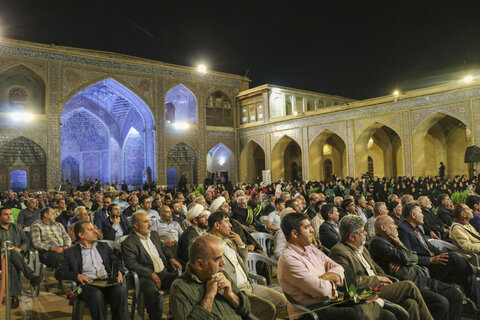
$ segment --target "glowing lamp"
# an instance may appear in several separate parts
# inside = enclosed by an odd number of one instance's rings
[[[174,122],[173,124],[175,128],[180,130],[184,130],[188,129],[189,125],[188,123],[184,122]]]
[[[466,76],[463,80],[464,82],[468,83],[473,81],[473,77],[470,75]]]
[[[197,68],[197,71],[202,73],[205,74],[206,74],[207,70],[207,67],[206,66],[202,64],[201,66],[200,64]]]

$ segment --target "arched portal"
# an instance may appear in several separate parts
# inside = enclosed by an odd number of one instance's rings
[[[215,174],[215,181],[220,180],[223,182],[230,181],[236,181],[235,166],[235,158],[232,151],[222,143],[218,143],[218,144],[211,148],[207,155],[207,172]]]
[[[14,179],[13,183],[19,185],[20,181],[26,181],[26,187],[29,191],[44,190],[46,189],[46,155],[44,150],[37,144],[31,140],[21,136],[4,143],[0,145],[0,190],[7,190],[11,188],[12,178]],[[26,172],[25,179],[16,179],[23,176],[23,173],[19,174],[15,173],[12,177],[11,172],[16,170],[21,170]]]
[[[83,181],[91,178],[100,180],[104,183],[109,182],[126,182],[138,188],[142,186],[142,172],[149,168],[155,168],[154,127],[154,121],[153,114],[145,103],[130,90],[115,80],[107,79],[89,87],[74,95],[63,108],[61,116],[61,142],[62,176],[69,171],[63,168],[74,161],[79,164],[79,180]],[[72,160],[65,162],[67,158]],[[155,177],[155,173],[151,174]]]
[[[36,114],[41,114],[45,113],[45,96],[46,86],[44,80],[37,74],[34,71],[23,65],[17,65],[0,72],[0,112],[28,112]]]
[[[196,124],[197,103],[195,95],[185,86],[181,84],[172,88],[167,92],[165,100],[166,110],[166,122],[170,123],[179,122],[184,122],[192,124]]]
[[[177,169],[177,175],[179,180],[184,176],[186,180],[187,185],[196,184],[198,183],[197,174],[197,156],[195,150],[185,143],[181,142],[173,146],[168,150],[167,157],[167,176],[170,169]]]
[[[272,180],[276,181],[282,178],[285,180],[302,179],[302,155],[300,146],[291,138],[287,136],[283,136],[277,143],[273,149],[271,155]]]
[[[255,142],[251,140],[244,146],[241,152],[240,157],[240,181],[245,182],[252,182],[257,180],[257,177],[262,177],[262,171],[265,170],[265,153],[261,146]]]
[[[312,142],[310,146],[308,155],[309,165],[309,178],[313,180],[323,180],[326,176],[330,176],[334,173],[338,177],[345,177],[347,165],[346,161],[346,146],[343,140],[336,134],[329,130],[325,130],[317,136]],[[325,161],[329,160],[331,164],[331,169],[332,171],[329,175],[326,170]]]
[[[358,138],[355,144],[355,161],[356,175],[359,176],[369,172],[369,156],[375,165],[373,175],[381,177],[394,177],[403,175],[403,162],[402,143],[399,135],[392,128],[376,122],[364,131]]]
[[[445,175],[450,176],[469,174],[469,165],[464,163],[464,156],[466,148],[473,144],[471,137],[470,129],[460,120],[452,116],[441,113],[437,113],[420,124],[414,134],[413,152],[414,166],[414,174],[419,176],[432,175],[438,175],[438,167],[440,162],[443,162],[446,168]]]

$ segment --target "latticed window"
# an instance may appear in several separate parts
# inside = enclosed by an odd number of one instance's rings
[[[27,93],[25,89],[21,87],[14,87],[10,89],[8,94],[9,102],[10,107],[15,109],[22,108],[22,109],[26,107],[27,103]]]
[[[369,155],[368,157],[368,172],[371,177],[375,176],[374,175],[374,167],[373,160]]]
[[[206,105],[207,109],[206,116],[206,124],[209,126],[220,126],[231,127],[233,126],[232,107],[230,102],[228,98],[224,93],[220,91],[216,91],[211,95],[207,98]]]

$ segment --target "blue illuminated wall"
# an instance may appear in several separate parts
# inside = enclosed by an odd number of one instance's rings
[[[193,124],[197,123],[196,122],[196,100],[195,96],[188,88],[181,84],[167,91],[165,102],[166,102],[166,122],[185,122]]]
[[[153,124],[154,120],[151,111],[141,99],[128,89],[113,79],[108,79],[91,86],[78,93],[69,100],[62,111],[61,120],[61,140],[62,178],[71,180],[74,185],[89,178],[98,179],[103,183],[110,182],[121,182],[125,180],[128,184],[132,183],[138,187],[142,185],[142,174],[147,167],[155,168],[154,136]]]
[[[19,192],[24,190],[27,189],[27,174],[26,170],[12,170],[10,174],[11,190],[18,193]]]

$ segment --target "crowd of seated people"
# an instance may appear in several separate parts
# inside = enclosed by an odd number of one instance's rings
[[[382,287],[377,300],[344,308],[327,308],[317,314],[325,319],[338,314],[354,318],[402,319],[402,306],[413,319],[460,319],[463,310],[480,308],[479,266],[474,265],[470,253],[480,253],[480,202],[478,178],[467,179],[463,176],[450,179],[436,177],[392,179],[388,178],[334,179],[330,181],[280,182],[265,186],[261,184],[213,185],[188,190],[158,188],[152,183],[137,191],[110,184],[99,188],[99,182],[83,185],[76,191],[63,183],[57,192],[0,192],[0,241],[11,240],[18,255],[13,255],[11,276],[17,286],[11,290],[12,307],[18,306],[20,272],[36,287],[40,280],[25,262],[29,250],[36,250],[42,263],[54,269],[57,280],[73,280],[87,288],[78,298],[86,301],[93,319],[106,319],[106,305],[110,304],[113,316],[125,317],[127,300],[124,285],[107,289],[96,286],[94,281],[111,273],[112,261],[119,264],[117,279],[120,284],[126,270],[137,272],[145,299],[145,307],[151,319],[162,319],[161,292],[170,293],[170,311],[175,319],[203,318],[204,312],[214,313],[220,318],[241,318],[251,313],[260,319],[273,319],[294,316],[299,312],[280,292],[251,281],[246,265],[248,251],[268,254],[254,236],[257,231],[274,235],[274,246],[270,257],[278,260],[278,281],[284,292],[298,303],[311,308],[328,301],[344,289],[350,273],[355,273],[357,290]],[[462,254],[443,251],[431,243],[431,239],[443,240],[460,248]],[[114,255],[102,239],[121,242],[121,258]],[[471,194],[461,203],[453,204],[451,198],[454,192],[465,190]],[[271,284],[272,267],[260,264],[257,270]],[[460,286],[473,305],[463,306],[462,296],[454,285]],[[392,282],[386,275],[398,278],[399,282]]]

